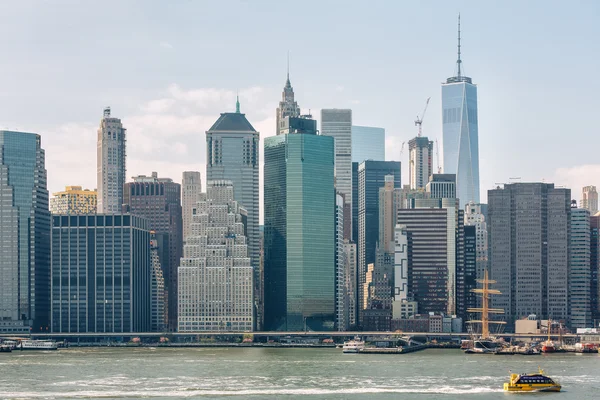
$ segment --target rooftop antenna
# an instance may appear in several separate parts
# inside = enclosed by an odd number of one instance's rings
[[[236,113],[240,114],[240,110],[239,93],[239,89],[236,96]]]
[[[459,12],[458,19],[458,50],[457,69],[457,77],[461,79],[461,62],[462,64],[461,57],[461,35],[460,18],[460,14]]]
[[[289,83],[289,74],[290,66],[289,59],[290,53],[288,49],[287,58],[287,80]]]

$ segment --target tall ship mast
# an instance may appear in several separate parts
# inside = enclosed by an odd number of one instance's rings
[[[482,284],[482,288],[471,289],[471,292],[479,294],[482,300],[482,308],[470,308],[466,311],[470,313],[481,313],[481,319],[468,321],[469,324],[481,323],[481,339],[490,339],[489,325],[493,324],[499,325],[507,323],[504,321],[494,321],[489,319],[489,314],[503,314],[505,310],[496,308],[490,308],[489,305],[490,296],[502,293],[496,289],[490,289],[488,285],[497,283],[497,280],[489,280],[487,268],[484,273],[484,279],[478,279],[477,282]]]

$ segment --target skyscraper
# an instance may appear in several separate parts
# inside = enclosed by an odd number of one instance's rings
[[[590,244],[591,236],[590,218],[590,214],[588,210],[583,208],[577,208],[575,201],[571,208],[570,251],[569,274],[569,324],[572,329],[592,327],[592,323],[591,304],[590,300],[591,294]]]
[[[218,119],[206,133],[207,149],[207,180],[213,181],[222,180],[232,181],[234,192],[234,198],[247,212],[248,218],[246,227],[249,255],[256,275],[259,271],[259,210],[259,134],[240,111],[238,100],[235,113],[222,113]],[[256,281],[259,276],[255,275]]]
[[[474,226],[476,231],[476,275],[477,279],[484,279],[484,272],[487,268],[488,258],[488,238],[487,225],[483,209],[485,205],[472,203],[470,201],[465,207],[464,222],[465,226]]]
[[[433,174],[433,141],[431,141],[426,137],[415,137],[409,141],[409,183],[412,190],[424,189]]]
[[[234,200],[234,190],[231,181],[209,181],[207,183],[207,192],[195,205],[191,227],[191,233],[186,243],[184,256],[179,267],[179,307],[178,332],[211,331],[236,331],[241,332],[253,330],[254,323],[253,312],[253,271],[248,253],[247,239],[244,233],[243,210],[239,203]]]
[[[585,186],[582,190],[581,208],[587,209],[592,216],[598,212],[598,193],[595,186]]]
[[[452,174],[433,174],[430,179],[426,186],[426,191],[428,192],[431,199],[452,199],[456,198],[456,175]]]
[[[151,281],[150,234],[146,220],[132,215],[53,215],[52,234],[51,291],[52,295],[51,310],[52,320],[51,331],[56,333],[80,332],[84,333],[147,332],[151,329]]]
[[[110,107],[106,107],[98,130],[97,153],[97,212],[101,214],[116,214],[120,213],[123,202],[123,188],[125,183],[126,165],[126,130],[123,126],[120,119],[111,117],[111,112]]]
[[[65,191],[53,193],[53,197],[50,200],[50,211],[54,214],[92,214],[96,213],[97,207],[97,191],[87,189],[83,190],[81,186],[66,186]]]
[[[265,215],[264,264],[265,330],[333,330],[335,318],[335,240],[334,138],[317,134],[316,129],[306,128],[317,124],[299,124],[300,128],[291,127],[288,133],[265,138],[264,195]]]
[[[156,237],[156,231],[150,231],[150,250],[151,272],[151,315],[150,330],[153,332],[163,332],[165,329],[167,321],[166,322],[165,303],[165,290],[163,270],[160,260],[158,241]]]
[[[199,200],[199,196],[202,191],[200,172],[194,171],[184,171],[182,178],[182,204],[183,226],[183,237],[184,243],[186,238],[189,234],[191,229],[192,214],[192,210],[196,205],[197,201]]]
[[[47,173],[45,167],[45,153],[41,146],[41,136],[36,134],[0,130],[0,245],[2,249],[0,260],[0,325],[5,332],[25,332],[46,330],[49,324],[50,284],[50,215],[48,206]]]
[[[160,261],[162,267],[165,287],[168,319],[168,328],[172,330],[176,329],[177,323],[177,269],[182,253],[183,244],[182,239],[182,219],[181,196],[181,185],[168,178],[158,178],[157,172],[152,172],[151,176],[142,175],[133,177],[133,182],[125,183],[124,206],[125,211],[134,215],[146,218],[150,229],[155,231]]]
[[[590,306],[592,315],[593,325],[597,327],[600,322],[600,287],[599,283],[600,273],[600,215],[590,216],[591,233],[590,238]]]
[[[291,85],[289,75],[289,60],[288,63],[288,69],[286,82],[282,94],[282,98],[276,111],[276,134],[279,135],[281,134],[283,129],[282,124],[286,116],[287,117],[299,117],[301,112],[297,102],[295,101],[293,88]]]
[[[345,252],[343,232],[344,226],[343,209],[344,211],[344,197],[340,194],[336,192],[335,203],[335,244],[336,248],[335,253],[335,267],[336,279],[335,283],[336,289],[336,329],[339,331],[344,331],[348,329],[349,324],[348,322],[349,318],[347,292],[347,286]]]
[[[479,203],[479,167],[477,86],[473,84],[471,78],[463,75],[462,68],[460,37],[460,18],[459,16],[457,73],[455,76],[448,78],[442,86],[443,132],[443,172],[447,174],[456,174],[457,186],[457,196],[460,200],[461,209],[467,202]]]
[[[366,160],[385,161],[385,128],[362,126],[357,126],[353,125],[351,128],[352,146],[352,162],[356,162],[359,163]]]
[[[368,264],[375,263],[377,242],[379,238],[379,189],[384,186],[386,175],[394,175],[394,187],[401,187],[400,162],[392,161],[376,161],[366,160],[358,165],[358,240],[357,244],[358,248],[358,261],[359,287],[358,292],[363,294]],[[360,309],[359,311],[359,321],[360,319]]]
[[[502,294],[493,297],[493,307],[504,309],[508,323],[533,313],[542,319],[568,320],[568,280],[571,189],[555,188],[553,184],[541,183],[512,183],[488,191],[488,241],[489,269],[491,278],[497,281],[496,287]]]
[[[335,188],[343,195],[345,200],[344,220],[344,237],[350,239],[352,234],[352,219],[351,215],[352,209],[352,111],[349,109],[323,109],[321,112],[321,135],[334,137],[335,141]]]

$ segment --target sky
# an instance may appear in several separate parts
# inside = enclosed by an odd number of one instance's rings
[[[415,117],[422,112],[427,97],[432,97],[423,124],[423,134],[441,141],[441,83],[455,74],[457,15],[461,14],[463,71],[478,87],[481,200],[498,184],[518,181],[545,181],[572,189],[572,198],[580,200],[582,185],[600,185],[598,110],[600,106],[600,1],[381,1],[152,1],[25,1],[0,3],[0,128],[41,133],[50,193],[62,190],[67,184],[96,188],[96,149],[97,131],[104,107],[110,106],[114,117],[121,118],[127,130],[127,178],[153,172],[180,182],[183,170],[199,170],[205,179],[205,133],[222,112],[233,112],[238,91],[243,112],[263,137],[275,135],[275,113],[285,81],[288,51],[290,55],[290,76],[299,106],[319,119],[321,108],[352,108],[354,124],[386,128],[386,159],[402,162],[403,183],[408,183],[408,151],[401,145],[416,135]]]

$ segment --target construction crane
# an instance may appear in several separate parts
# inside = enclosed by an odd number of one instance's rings
[[[426,102],[426,104],[424,109],[420,117],[418,115],[417,118],[415,121],[415,126],[418,126],[418,137],[421,137],[422,133],[422,125],[423,119],[425,115],[431,97],[429,97]]]
[[[401,145],[400,156],[401,157],[403,153],[406,142],[404,140]]]
[[[442,173],[442,169],[440,164],[439,147],[437,139],[435,141],[436,151],[436,155],[437,169],[437,173],[440,174]]]

